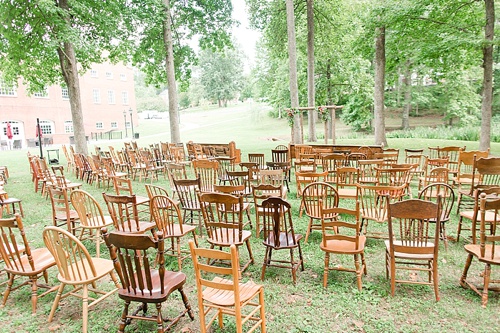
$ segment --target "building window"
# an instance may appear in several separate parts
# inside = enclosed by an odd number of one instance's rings
[[[128,97],[128,93],[127,91],[123,91],[122,94],[122,102],[124,105],[128,105],[129,101]]]
[[[43,135],[47,135],[54,134],[54,125],[52,122],[44,120],[42,120],[38,123],[40,123],[40,128],[42,132]]]
[[[93,89],[93,103],[96,104],[100,104],[101,102],[100,96],[100,92],[99,89]]]
[[[73,133],[73,122],[71,121],[65,121],[64,124],[65,133]]]
[[[90,71],[91,77],[96,78],[98,77],[98,71],[94,69],[90,69],[92,70]]]
[[[111,128],[114,129],[118,128],[118,126],[117,122],[111,122]]]
[[[16,122],[10,122],[11,126],[12,134],[15,136],[19,135],[20,132],[18,123]],[[5,126],[3,129],[3,133],[6,137],[7,135],[7,123],[10,123],[8,122],[4,122]]]
[[[125,124],[126,129],[127,128],[131,128],[131,124],[128,120]]]
[[[116,103],[115,98],[115,94],[113,90],[108,90],[108,104],[114,104]]]
[[[41,90],[34,93],[34,97],[39,98],[48,98],[48,88],[46,87]]]
[[[67,87],[62,87],[61,90],[61,95],[63,100],[68,100],[69,98],[69,92]]]
[[[106,72],[105,75],[107,79],[113,79],[113,73],[111,72]]]
[[[101,122],[97,122],[96,124],[96,128],[99,129],[103,129],[103,123]]]
[[[127,79],[126,74],[122,73],[120,75],[120,80],[122,81],[126,81]]]
[[[16,85],[14,84],[7,84],[0,76],[0,96],[16,96]]]

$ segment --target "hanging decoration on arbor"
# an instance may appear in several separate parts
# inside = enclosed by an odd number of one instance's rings
[[[286,113],[286,115],[289,127],[293,127],[294,123],[294,119],[295,115],[299,113],[300,111],[299,109],[295,108],[285,109]]]
[[[326,123],[327,122],[330,120],[330,113],[328,108],[325,108],[320,106],[320,107],[316,108],[318,109],[316,110],[322,122]]]

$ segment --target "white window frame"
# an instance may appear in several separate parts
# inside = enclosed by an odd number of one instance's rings
[[[92,92],[92,99],[94,104],[99,104],[101,103],[100,90],[98,89],[93,89]]]
[[[33,96],[36,98],[49,98],[49,94],[48,89],[49,88],[45,87],[41,90],[33,93]]]
[[[122,103],[123,105],[127,105],[129,104],[129,100],[128,91],[122,91]]]
[[[96,129],[102,129],[104,128],[103,123],[104,122],[96,122]]]
[[[116,122],[111,122],[110,126],[113,130],[114,129],[118,128],[118,123]]]
[[[90,76],[93,78],[98,78],[98,71],[95,69],[91,69],[90,72]]]
[[[106,78],[109,79],[113,79],[113,73],[110,71],[106,71],[105,74]]]
[[[55,133],[55,127],[53,122],[45,120],[40,120],[39,122],[40,124],[40,128],[43,136],[44,135],[51,135]]]
[[[69,100],[69,89],[66,87],[61,87],[61,96],[63,100]]]
[[[108,104],[116,104],[115,94],[114,90],[108,90]]]
[[[127,77],[126,74],[122,73],[120,75],[120,80],[123,81],[127,81]]]
[[[0,77],[0,96],[6,96],[13,97],[17,96],[17,88],[16,84],[12,84],[10,85],[6,83],[4,79]]]
[[[71,120],[69,121],[65,121],[64,124],[64,129],[65,133],[70,134],[74,132],[73,126],[73,122]]]

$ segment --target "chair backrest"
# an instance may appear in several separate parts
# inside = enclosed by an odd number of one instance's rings
[[[92,258],[86,248],[77,237],[67,231],[55,226],[47,226],[43,232],[43,238],[45,245],[54,257],[59,273],[64,280],[70,282],[76,282],[88,280],[91,280],[97,277],[99,273],[96,269]]]
[[[435,168],[427,170],[426,170],[424,178],[424,186],[435,183],[448,183],[449,181],[449,169],[446,167],[435,167]]]
[[[260,184],[252,187],[252,194],[254,203],[256,210],[262,206],[262,202],[266,199],[270,197],[283,197],[284,194],[282,186],[269,184]]]
[[[493,260],[499,255],[495,253],[496,248],[500,242],[500,234],[497,234],[497,229],[500,224],[500,220],[499,215],[500,211],[500,199],[488,199],[487,194],[481,194],[480,199],[480,235],[479,239],[480,249],[480,257],[489,260]],[[486,218],[487,211],[492,211],[494,216],[492,220]]]
[[[295,235],[291,213],[291,206],[288,202],[281,198],[275,197],[266,198],[262,203],[263,213],[263,223],[264,245],[273,246],[277,248],[284,247],[293,247],[298,245]]]
[[[500,157],[489,157],[487,158],[480,158],[476,160],[475,165],[475,169],[478,175],[479,182],[474,184],[474,186],[482,186],[480,187],[489,186],[495,186],[500,185]]]
[[[458,176],[470,177],[473,171],[474,161],[483,158],[487,158],[489,155],[489,150],[487,151],[460,151],[458,158]]]
[[[234,304],[241,304],[239,287],[240,283],[240,279],[239,269],[240,269],[238,253],[237,249],[235,245],[231,245],[229,253],[220,250],[200,248],[195,247],[194,241],[189,240],[189,245],[195,273],[198,297],[200,301],[203,296],[203,292],[205,288],[209,288],[214,291],[219,290],[222,294],[229,292],[234,298]],[[229,267],[214,266],[207,263],[214,260],[222,260],[231,264]]]
[[[243,196],[234,196],[229,194],[219,193],[199,193],[199,200],[202,213],[208,236],[212,241],[217,242],[226,239],[231,239],[235,243],[240,243],[243,241],[242,236],[243,221],[242,217],[243,207]]]
[[[260,169],[264,169],[265,167],[265,154],[261,153],[250,153],[249,152],[248,157],[249,162],[253,162],[258,164],[258,168]]]
[[[329,172],[325,180],[327,182],[336,183],[337,179],[337,170],[339,167],[343,167],[347,165],[347,159],[345,154],[335,153],[337,154],[325,154],[321,156],[322,170]]]
[[[290,162],[289,151],[288,153],[288,148],[284,149],[275,149],[271,150],[272,160],[274,162],[281,162],[286,163]]]
[[[201,191],[201,187],[200,178],[194,179],[173,179],[177,195],[181,204],[184,209],[199,209],[200,205],[199,204],[197,192]]]
[[[192,161],[192,164],[195,175],[200,179],[201,189],[202,192],[209,192],[213,191],[213,185],[217,184],[218,180],[218,175],[219,163],[214,160],[206,160],[202,159],[198,160],[197,159]]]
[[[389,151],[385,151],[381,153],[374,153],[374,159],[383,159],[384,161],[384,165],[388,167],[390,167],[391,164],[395,164],[398,163],[399,153],[400,152]]]
[[[322,229],[322,242],[324,247],[327,247],[327,243],[330,241],[342,241],[345,245],[348,242],[354,244],[354,249],[358,251],[360,244],[361,224],[360,205],[359,201],[356,200],[355,209],[342,208],[338,207],[327,207],[320,203],[319,207],[320,209],[320,214]],[[345,218],[345,214],[354,217],[354,221]],[[333,220],[331,216],[337,216]],[[349,249],[349,246],[344,247]]]
[[[251,192],[250,180],[249,171],[247,170],[245,171],[228,171],[227,173],[229,180],[230,184],[234,186],[241,185],[243,185],[245,189],[245,194],[250,194]]]
[[[150,207],[151,216],[156,225],[157,229],[163,232],[163,235],[166,237],[173,235],[177,226],[179,230],[183,234],[183,224],[182,215],[179,207],[172,199],[167,196],[163,195],[156,195],[151,198]]]
[[[136,203],[136,196],[134,195],[129,196],[125,195],[114,195],[103,193],[103,197],[108,209],[110,215],[113,221],[114,226],[117,230],[121,231],[130,232],[141,232],[140,227],[138,213]]]
[[[302,195],[303,188],[309,184],[315,182],[319,182],[323,181],[328,174],[328,172],[327,171],[321,172],[300,172],[296,171],[295,174],[296,178],[297,190],[297,197],[301,197]]]
[[[465,151],[466,147],[465,146],[461,147],[455,146],[448,146],[446,147],[438,147],[438,154],[440,158],[445,158],[447,157],[449,161],[449,165],[448,166],[450,170],[454,173],[458,171],[458,159],[460,152]]]
[[[359,176],[359,169],[356,167],[341,167],[337,169],[337,179],[336,186],[337,184],[337,189],[347,187],[357,187],[358,180]]]
[[[373,184],[377,183],[376,173],[376,168],[381,168],[384,162],[383,159],[372,159],[368,160],[359,160],[358,163],[359,172],[358,179],[358,183],[368,183]]]
[[[424,187],[420,193],[418,198],[424,200],[428,201],[437,202],[438,198],[441,197],[441,222],[445,222],[449,221],[451,213],[455,200],[455,194],[453,188],[449,184],[442,182],[435,182]]]
[[[437,257],[440,225],[441,207],[441,199],[438,195],[437,203],[432,202],[419,199],[410,199],[394,203],[389,203],[388,208],[389,250],[392,253],[396,252],[401,253],[415,253],[423,255],[428,254],[433,254]]]
[[[302,198],[302,203],[305,209],[306,215],[312,218],[321,218],[321,209],[320,205],[322,205],[326,208],[331,208],[338,207],[339,201],[339,196],[337,191],[334,186],[325,182],[316,182],[309,184],[303,189]]]
[[[132,295],[136,295],[140,297],[156,299],[164,297],[169,291],[165,290],[165,285],[164,281],[165,275],[164,242],[164,238],[161,232],[156,233],[154,238],[146,234],[133,234],[117,231],[108,232],[104,231],[103,236],[110,253],[110,257],[113,262],[115,270],[120,278],[122,287],[121,289]],[[155,254],[149,254],[152,248]]]
[[[49,196],[51,201],[52,211],[53,224],[57,226],[57,220],[65,220],[69,221],[71,218],[71,210],[70,203],[68,195],[68,191],[66,188],[62,188],[54,186],[49,186]]]
[[[35,263],[31,253],[30,245],[26,236],[21,218],[17,213],[14,216],[7,218],[0,219],[0,252],[6,268],[20,272],[31,272],[35,270]],[[24,253],[28,260],[20,260]]]
[[[105,221],[104,215],[102,210],[99,204],[93,196],[86,191],[77,189],[72,191],[70,195],[70,200],[78,215],[80,222],[83,226],[92,227],[96,227],[104,225]]]
[[[403,185],[408,186],[411,179],[410,171],[412,168],[410,165],[409,167],[391,168],[376,168],[377,176],[376,176],[378,181],[376,185],[387,186],[399,186]]]
[[[354,153],[349,153],[347,156],[347,164],[350,166],[354,167],[358,167],[358,161],[362,160],[366,160],[368,158],[366,154],[358,152],[352,152]]]
[[[361,214],[363,219],[372,220],[378,222],[383,222],[387,221],[387,207],[389,202],[394,202],[399,201],[405,192],[405,186],[383,186],[359,184],[359,199],[361,203]]]
[[[216,192],[230,194],[238,196],[247,194],[245,191],[245,185],[214,185],[214,191]]]
[[[113,177],[112,179],[113,181],[115,193],[118,195],[134,195],[132,187],[132,184],[131,179],[127,178]]]
[[[149,184],[145,184],[145,188],[149,199],[151,200],[154,196],[159,195],[163,195],[169,197],[170,197],[169,193],[168,192],[165,188],[158,186]]]
[[[257,173],[257,183],[260,184],[270,184],[283,186],[285,177],[283,169],[276,169],[274,170],[259,170]]]

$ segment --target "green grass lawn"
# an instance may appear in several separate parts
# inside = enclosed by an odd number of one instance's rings
[[[265,286],[266,317],[268,332],[453,332],[494,332],[499,323],[500,296],[491,292],[487,309],[481,308],[481,300],[475,293],[460,287],[458,282],[466,259],[463,239],[459,243],[449,242],[448,252],[440,244],[439,272],[441,301],[436,302],[430,286],[397,285],[395,297],[391,297],[389,282],[385,276],[383,240],[369,239],[366,246],[367,276],[363,276],[363,291],[357,292],[355,274],[342,272],[330,272],[327,288],[323,288],[324,255],[319,246],[322,234],[314,230],[307,244],[302,244],[306,271],[297,273],[297,284],[293,285],[290,270],[268,268],[264,282],[259,281],[264,252],[261,238],[252,237],[251,244],[256,262],[242,275],[244,280],[252,280]],[[183,111],[181,115],[181,141],[224,143],[234,140],[245,161],[249,152],[265,152],[267,160],[271,159],[270,150],[279,144],[288,144],[290,130],[285,120],[267,118],[267,109],[260,104],[245,104],[220,110],[200,111]],[[37,315],[31,317],[30,287],[24,287],[11,293],[5,307],[0,308],[0,332],[80,332],[82,311],[80,299],[70,298],[62,301],[52,323],[46,323],[55,294],[51,294],[39,299]],[[51,225],[50,201],[34,192],[25,150],[13,151],[0,151],[0,165],[7,165],[11,176],[5,188],[11,196],[22,199],[26,216],[24,220],[27,235],[33,247],[44,246],[41,236],[44,226]],[[116,332],[123,303],[115,294],[89,312],[89,332]],[[182,266],[187,278],[185,290],[195,313],[195,322],[184,317],[172,331],[177,332],[199,332],[198,311],[194,276],[191,262],[188,258]],[[135,130],[140,133],[139,146],[169,141],[168,120],[143,120]],[[430,146],[466,145],[468,149],[477,149],[478,142],[407,139],[389,140],[389,146],[396,148],[426,148]],[[304,234],[308,221],[305,216],[298,217],[299,201],[296,197],[296,188],[293,180],[288,198],[293,208],[294,224],[297,232]],[[147,332],[156,330],[155,324],[136,321],[127,328],[126,332]],[[182,308],[182,302],[177,294],[173,294],[163,309],[171,314]],[[339,139],[337,144],[373,144],[373,136],[360,139]],[[96,145],[106,150],[109,145],[122,149],[123,141],[89,143],[90,153]],[[102,205],[102,189],[83,183],[83,188],[93,194]],[[453,237],[456,233],[458,219],[455,210],[447,227],[448,233]],[[475,262],[468,275],[479,278],[484,267]],[[352,266],[352,257],[332,257],[330,261]],[[144,183],[133,181],[134,191],[140,195],[146,195]],[[227,319],[225,329],[213,332],[235,332],[233,320]],[[57,268],[51,268],[49,272],[49,283],[57,284]],[[500,156],[500,144],[492,144],[492,153]],[[177,269],[176,259],[167,260],[169,269]],[[94,242],[84,241],[90,252],[95,253]],[[385,231],[386,226],[371,223],[370,228]],[[168,187],[168,182],[161,177],[155,184]],[[100,251],[104,257],[108,257],[107,250],[103,244]],[[492,274],[498,278],[500,271],[494,266]],[[77,182],[74,175],[67,171],[67,177]],[[200,239],[200,246],[207,246],[206,239]],[[108,281],[103,286],[110,289],[113,284]],[[38,149],[30,149],[31,154],[38,154]],[[246,258],[246,250],[242,248],[241,255]],[[416,186],[411,189],[416,195]]]

